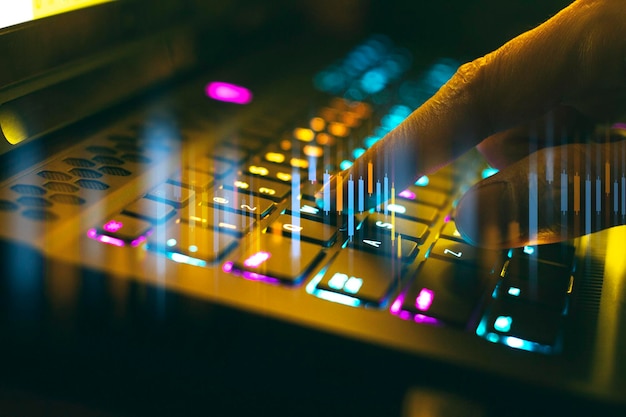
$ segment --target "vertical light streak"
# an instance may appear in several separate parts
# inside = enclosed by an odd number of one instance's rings
[[[591,234],[591,203],[592,199],[591,192],[591,182],[589,174],[588,174],[585,181],[585,234]]]
[[[336,194],[336,201],[337,213],[341,213],[343,209],[343,179],[340,173],[337,175]]]
[[[324,186],[323,195],[323,209],[326,214],[328,214],[330,210],[330,175],[327,170],[323,175],[323,182]]]
[[[371,196],[373,193],[373,163],[370,161],[367,166],[368,168],[368,194]]]
[[[364,209],[364,181],[362,177],[360,177],[358,181],[358,211],[363,213]]]
[[[568,174],[567,174],[564,169],[563,171],[560,175],[561,179],[561,210],[562,214],[566,213],[568,210]]]
[[[385,175],[383,183],[383,205],[384,209],[383,211],[386,216],[388,214],[388,210],[389,190],[388,177]]]
[[[348,187],[348,235],[351,239],[354,234],[354,182],[351,175],[347,181]]]
[[[579,215],[580,209],[580,188],[581,184],[580,181],[580,177],[578,173],[576,173],[574,177],[574,212]]]
[[[381,183],[378,181],[377,180],[376,187],[376,211],[379,212],[381,211]]]

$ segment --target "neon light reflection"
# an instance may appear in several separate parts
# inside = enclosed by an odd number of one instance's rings
[[[229,83],[216,81],[209,83],[206,87],[206,95],[215,100],[220,101],[244,105],[250,103],[252,100],[252,94],[250,90],[244,87]]]

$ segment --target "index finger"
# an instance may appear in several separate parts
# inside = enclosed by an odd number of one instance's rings
[[[456,73],[436,94],[381,140],[377,142],[348,168],[332,178],[324,187],[333,203],[337,197],[346,201],[349,194],[344,180],[350,178],[363,178],[372,183],[387,181],[400,191],[419,178],[450,162],[492,134],[538,117],[559,104],[575,103],[600,84],[608,88],[623,84],[624,24],[617,18],[625,12],[620,1],[578,0],[543,24],[515,38],[497,50],[460,67]],[[368,209],[377,204],[371,192],[363,197]],[[343,187],[342,193],[335,193],[338,186]],[[321,201],[323,191],[317,194]]]

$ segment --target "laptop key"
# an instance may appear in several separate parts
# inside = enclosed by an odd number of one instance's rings
[[[237,190],[241,192],[249,193],[276,201],[281,201],[291,192],[291,188],[289,185],[250,176],[239,176],[230,184],[225,184],[224,187],[231,190]]]
[[[399,237],[392,241],[389,235],[379,233],[369,230],[359,230],[348,242],[348,246],[358,250],[362,250],[388,257],[395,257],[400,259],[405,262],[410,262],[414,259],[418,252],[418,245],[413,241]]]
[[[93,237],[98,236],[98,240],[103,241],[103,239],[109,243],[122,247],[124,242],[132,245],[130,246],[137,246],[144,241],[146,236],[152,231],[152,224],[146,221],[121,214],[119,214],[109,219],[96,229],[96,233],[90,232]],[[102,238],[103,235],[112,239]]]
[[[242,254],[233,264],[233,270],[240,272],[246,278],[256,280],[294,284],[299,283],[318,262],[322,255],[321,246],[288,238],[281,235],[262,233],[257,241],[244,241],[245,246]]]
[[[200,202],[201,205],[214,207],[220,209],[234,211],[245,215],[263,218],[275,207],[275,203],[267,199],[226,189],[219,188],[214,189],[202,197],[207,199]]]
[[[194,191],[187,188],[167,183],[163,183],[152,190],[145,197],[156,201],[160,201],[165,203],[170,204],[176,208],[180,208],[186,206],[195,195]]]
[[[403,263],[396,259],[374,255],[361,251],[347,248],[340,251],[331,263],[323,277],[316,286],[316,292],[319,297],[319,290],[347,296],[362,303],[374,306],[382,306],[386,301],[390,292],[402,280]]]
[[[232,233],[241,236],[251,230],[257,220],[252,216],[248,216],[230,211],[216,209],[205,205],[199,204],[197,205],[191,205],[181,211],[180,215],[183,222],[198,226],[213,228],[220,231]]]
[[[439,239],[430,250],[429,256],[452,262],[479,266],[490,271],[493,267],[501,268],[501,254],[497,251],[487,250],[472,246],[462,242],[445,239]]]
[[[237,239],[232,235],[195,225],[184,223],[178,219],[173,220],[162,226],[165,230],[158,230],[151,234],[148,240],[148,249],[155,251],[165,253],[169,258],[178,262],[187,263],[195,265],[203,266],[208,262],[213,262],[219,259],[237,243]]]
[[[123,208],[123,213],[147,220],[153,223],[159,223],[170,217],[175,211],[171,205],[145,198],[141,198]]]
[[[299,217],[286,214],[282,214],[269,226],[268,231],[274,233],[281,233],[294,239],[301,239],[322,245],[327,247],[332,245],[336,238],[338,229],[334,226]]]
[[[423,263],[416,277],[405,294],[401,309],[412,313],[431,317],[453,325],[464,327],[469,323],[485,291],[486,285],[488,283],[489,273],[472,266],[430,258]]]
[[[419,244],[423,243],[429,232],[426,224],[420,223],[412,220],[400,218],[396,216],[394,221],[390,215],[386,216],[382,213],[372,213],[367,218],[364,227],[371,231],[389,236],[393,230],[396,235],[401,235],[405,238],[416,242]]]
[[[184,169],[171,176],[168,180],[171,184],[193,189],[196,191],[204,191],[212,185],[214,178],[212,175],[200,171],[189,169]]]

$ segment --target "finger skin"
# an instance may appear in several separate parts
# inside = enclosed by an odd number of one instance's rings
[[[373,164],[373,181],[381,181],[385,177],[399,190],[405,188],[421,176],[431,172],[453,160],[491,135],[539,117],[561,104],[584,108],[587,101],[598,91],[625,89],[626,83],[624,60],[626,45],[626,4],[621,0],[578,0],[538,27],[517,37],[493,52],[461,66],[455,75],[429,100],[359,158],[351,168],[341,173],[342,178],[367,178],[368,164]],[[333,179],[326,187],[331,189],[331,201],[335,202],[337,181]],[[347,185],[344,181],[343,200],[347,203]],[[371,207],[375,200],[368,195],[365,202]]]
[[[606,229],[613,226],[626,224],[626,140],[616,142],[606,143],[589,142],[585,144],[573,144],[543,149],[506,168],[495,175],[477,184],[462,197],[457,206],[456,226],[466,240],[474,245],[500,249],[561,241]]]

